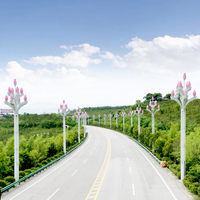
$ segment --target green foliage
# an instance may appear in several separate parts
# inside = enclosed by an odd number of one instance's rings
[[[0,180],[0,188],[2,188],[8,185],[8,183],[4,180]]]
[[[12,176],[6,176],[8,177],[4,178],[5,181],[10,184],[14,182],[15,182],[15,178]]]

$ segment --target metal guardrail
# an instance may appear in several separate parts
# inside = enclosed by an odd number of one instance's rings
[[[155,158],[153,159],[156,159],[160,164],[161,161],[148,149],[139,142],[133,138],[129,136],[128,137],[133,140],[143,148]]]
[[[0,200],[1,198],[1,194],[6,191],[9,191],[10,188],[15,187],[15,185],[19,183],[19,186],[21,182],[25,181],[36,174],[38,174],[40,172],[53,164],[66,156],[76,149],[83,143],[84,143],[88,135],[87,133],[86,136],[83,141],[76,146],[65,154],[61,156],[53,161],[52,161],[44,166],[29,174],[20,179],[20,180],[8,185],[9,186],[3,187],[5,188],[0,188]]]

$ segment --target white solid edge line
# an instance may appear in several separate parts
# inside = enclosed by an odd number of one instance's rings
[[[47,199],[48,200],[52,199],[50,198],[52,197],[58,192],[59,188]]]
[[[77,173],[78,169],[71,175],[72,176],[73,176]]]
[[[89,139],[85,144],[84,142],[85,146],[83,146],[80,150],[75,153],[68,159],[63,163],[56,168],[52,171],[37,181],[22,191],[10,199],[11,200],[15,198],[30,188],[45,178],[49,175],[51,174],[59,168],[70,160],[84,148],[90,140],[91,137],[89,135]]]
[[[135,193],[134,184],[132,184],[133,195],[135,195]]]
[[[135,145],[135,146],[142,154],[147,160],[156,172],[159,176],[167,188],[168,190],[175,200],[178,200],[176,198],[169,187],[160,174],[150,161],[145,155],[136,145],[137,144],[134,144],[134,142],[129,140],[130,142]]]

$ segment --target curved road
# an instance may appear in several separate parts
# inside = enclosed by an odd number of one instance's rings
[[[87,130],[89,134],[87,140],[76,150],[68,156],[36,176],[6,193],[3,194],[2,199],[5,200],[59,200],[91,200],[95,199],[100,200],[154,200],[159,200],[164,199],[168,200],[179,199],[183,200],[192,199],[191,197],[184,188],[181,181],[176,179],[168,169],[164,169],[143,149],[137,144],[126,136],[120,133],[111,130],[95,127],[87,126]]]

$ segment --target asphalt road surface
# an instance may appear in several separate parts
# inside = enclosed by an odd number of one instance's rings
[[[136,143],[123,134],[110,130],[91,126],[87,126],[88,137],[82,145],[72,153],[51,167],[13,189],[8,192],[3,193],[2,199],[5,200],[86,200],[137,200],[182,200],[193,199],[191,195],[185,190],[181,181],[176,179],[174,175],[166,168],[161,168],[159,164],[155,159]]]

